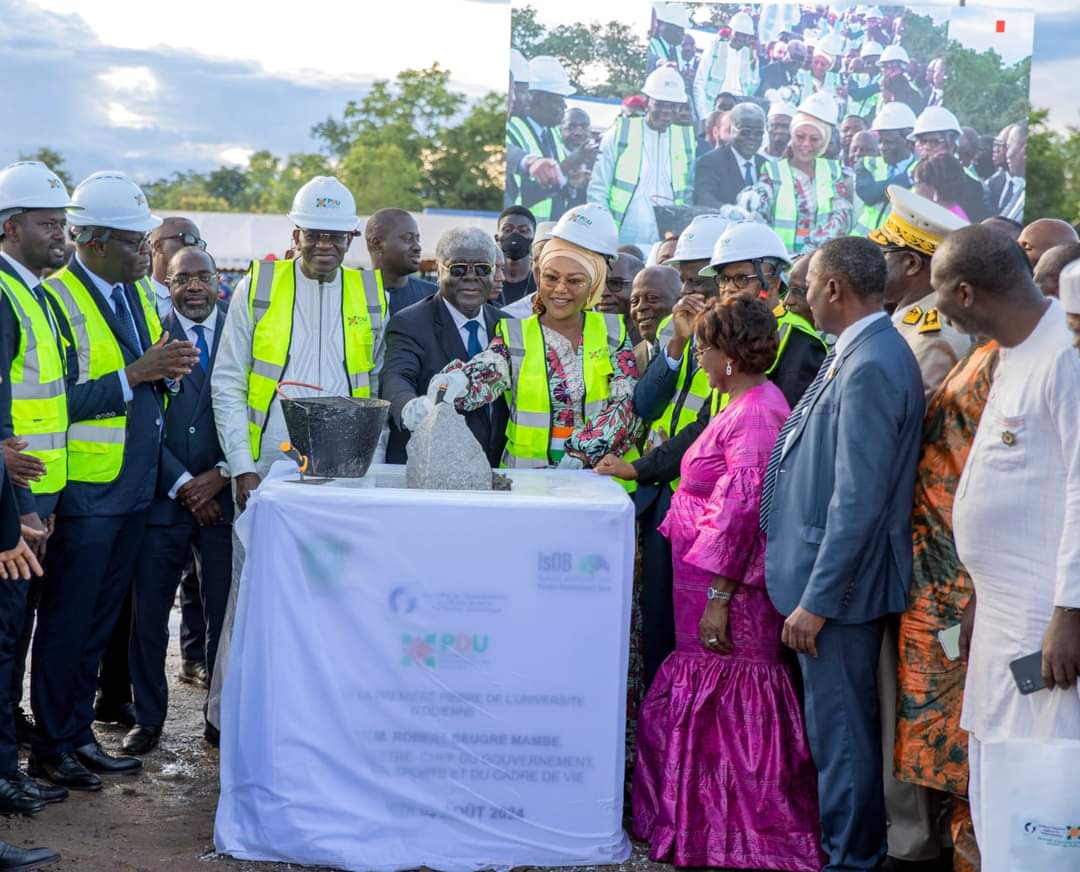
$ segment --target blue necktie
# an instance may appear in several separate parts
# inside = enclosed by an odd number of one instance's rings
[[[205,334],[205,326],[201,324],[195,324],[192,328],[195,333],[196,337],[195,345],[199,353],[199,359],[200,365],[204,373],[209,371],[209,350]]]
[[[803,418],[803,410],[819,395],[835,357],[835,349],[831,349],[823,361],[813,381],[806,390],[779,431],[768,461],[766,475],[763,485],[759,511],[759,526],[762,532],[768,533],[768,519],[775,487],[777,473],[785,445],[790,434]]]
[[[753,186],[754,183],[752,167],[752,161],[747,160],[744,165],[744,182],[747,187]]]
[[[127,340],[130,347],[137,354],[141,354],[141,345],[138,338],[135,326],[128,308],[122,285],[115,285],[112,290],[111,296],[115,309],[118,325],[121,331],[123,339]]]
[[[478,334],[481,326],[478,320],[470,320],[465,323],[465,328],[469,334],[466,346],[467,355],[471,358],[480,353],[483,349]]]

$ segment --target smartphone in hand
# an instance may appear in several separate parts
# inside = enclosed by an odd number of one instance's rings
[[[1019,691],[1023,696],[1047,689],[1042,674],[1042,654],[1041,650],[1012,661],[1009,665]]]

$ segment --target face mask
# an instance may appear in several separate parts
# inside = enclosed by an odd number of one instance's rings
[[[529,255],[532,245],[533,240],[519,233],[514,233],[507,236],[502,237],[500,244],[502,250],[508,259],[516,261],[524,259]]]

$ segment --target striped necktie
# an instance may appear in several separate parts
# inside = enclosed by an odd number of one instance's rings
[[[835,349],[831,349],[823,361],[815,377],[779,431],[768,461],[766,475],[762,490],[759,512],[759,525],[762,532],[767,533],[769,513],[776,483],[776,478],[784,448],[789,437],[801,421],[806,410],[820,392],[835,358]]]

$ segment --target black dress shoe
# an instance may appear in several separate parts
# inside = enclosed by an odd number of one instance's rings
[[[34,848],[24,849],[8,843],[0,841],[0,872],[24,872],[57,862],[61,859],[60,854],[48,848]]]
[[[62,787],[39,783],[31,778],[24,772],[19,769],[5,777],[8,781],[21,789],[24,793],[33,798],[42,800],[48,803],[56,803],[61,802],[68,798],[68,791]]]
[[[220,745],[220,731],[212,724],[208,721],[206,721],[204,727],[204,738],[210,745],[218,749]]]
[[[142,761],[134,757],[118,756],[113,756],[105,752],[98,741],[94,741],[75,749],[75,756],[90,772],[109,774],[132,774],[142,768]]]
[[[96,791],[101,789],[102,783],[99,777],[90,771],[70,752],[65,752],[54,760],[39,760],[32,754],[29,760],[28,769],[30,775],[71,790],[84,791]]]
[[[102,723],[118,723],[129,728],[134,726],[136,722],[135,706],[130,702],[116,704],[97,699],[94,706],[95,720]]]
[[[199,687],[203,689],[209,689],[209,678],[207,669],[205,663],[197,661],[187,660],[183,660],[178,675],[178,679],[182,682],[191,684]]]
[[[12,814],[33,815],[43,810],[46,806],[45,801],[28,796],[21,789],[5,779],[0,779],[0,814]]]
[[[36,734],[36,726],[33,721],[20,707],[16,706],[14,710],[14,717],[17,743],[21,745],[30,745]]]
[[[162,731],[161,727],[155,727],[136,725],[125,737],[122,743],[122,749],[126,754],[143,755],[153,750],[157,747]]]

